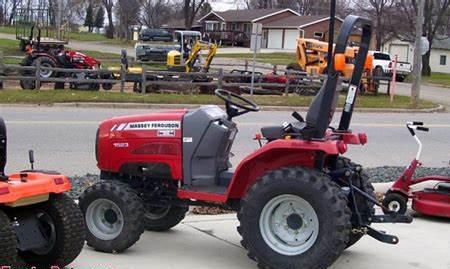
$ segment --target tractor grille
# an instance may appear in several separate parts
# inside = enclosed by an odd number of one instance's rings
[[[181,55],[178,55],[174,56],[174,64],[177,65],[181,65]]]

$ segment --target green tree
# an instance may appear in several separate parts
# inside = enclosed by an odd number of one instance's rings
[[[103,28],[104,26],[105,13],[103,8],[101,7],[99,7],[97,11],[94,23],[94,27],[96,27],[98,29]]]
[[[85,20],[84,25],[84,26],[88,27],[88,31],[91,32],[94,26],[93,9],[92,5],[90,3],[88,7],[87,7]]]

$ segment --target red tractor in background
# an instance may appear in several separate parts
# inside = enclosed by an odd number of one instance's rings
[[[124,251],[138,241],[144,230],[159,231],[168,230],[182,221],[190,205],[215,206],[219,203],[236,211],[240,224],[237,231],[242,235],[242,244],[251,259],[255,259],[262,268],[325,268],[331,265],[345,249],[355,244],[365,233],[384,243],[397,244],[398,238],[370,227],[373,222],[394,222],[411,223],[411,217],[394,213],[375,215],[374,205],[382,206],[375,198],[373,188],[361,166],[342,156],[347,150],[347,145],[363,145],[368,141],[365,133],[353,133],[349,128],[355,102],[369,47],[372,27],[370,21],[354,16],[348,16],[343,23],[325,82],[313,101],[305,118],[294,112],[294,121],[288,124],[264,127],[256,138],[262,147],[243,159],[233,173],[229,159],[230,151],[238,130],[233,118],[259,109],[257,105],[245,97],[220,89],[214,93],[225,102],[226,112],[216,106],[205,106],[191,110],[174,110],[166,112],[112,118],[101,123],[96,137],[96,155],[102,181],[86,189],[80,198],[80,206],[84,214],[87,228],[87,244],[99,251],[112,253]],[[330,126],[337,102],[341,82],[340,75],[345,67],[345,51],[349,37],[356,26],[361,31],[361,42],[344,108],[338,129]]]
[[[57,72],[44,68],[62,68],[71,69],[90,70],[101,69],[101,62],[93,58],[82,53],[65,49],[63,44],[54,46],[47,44],[42,46],[40,43],[41,30],[38,29],[37,42],[33,41],[33,37],[31,34],[29,44],[26,48],[26,56],[21,63],[22,66],[37,66],[38,60],[43,68],[40,72],[40,76],[42,79],[46,79],[54,77],[65,77],[83,79],[112,79],[113,75],[112,72],[103,70],[96,72],[79,72],[69,73]],[[69,86],[71,89],[94,90],[100,90],[100,84],[96,83],[82,82],[84,83],[71,82]],[[23,79],[20,83],[21,87],[28,90],[36,88],[35,81],[34,79]],[[35,72],[34,70],[26,70],[22,72],[22,76],[34,76]],[[109,83],[104,83],[101,85],[104,90],[112,90],[113,84]],[[56,82],[55,85],[55,89],[64,89],[64,83]],[[35,32],[32,29],[31,33]]]
[[[33,166],[34,160],[33,151],[29,152],[31,170],[25,170],[9,175],[5,174],[7,142],[5,122],[0,117],[0,258],[0,268],[48,268],[55,266],[62,268],[70,264],[79,254],[84,246],[85,234],[83,216],[77,204],[68,196],[64,193],[70,190],[71,186],[69,179],[65,176],[55,171],[35,170]]]

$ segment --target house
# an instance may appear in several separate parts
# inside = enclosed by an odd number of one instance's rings
[[[263,27],[261,48],[282,49],[296,49],[296,39],[300,36],[325,40],[328,32],[329,16],[302,16],[291,9],[253,9],[251,10],[230,10],[222,12],[218,12],[212,11],[197,21],[203,26],[204,36],[212,41],[219,41],[226,44],[245,46],[249,47],[253,23],[261,23]],[[336,18],[336,29],[338,29],[342,23],[342,19]]]
[[[433,42],[431,47],[430,60],[430,67],[433,72],[450,73],[450,36],[445,38],[436,38]],[[393,58],[396,54],[398,61],[402,61],[406,62],[413,63],[414,51],[414,42],[412,39],[404,38],[394,38],[387,42],[383,46],[383,51],[390,54]]]

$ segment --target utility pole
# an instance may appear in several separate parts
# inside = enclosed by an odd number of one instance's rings
[[[411,101],[412,107],[417,108],[420,95],[421,80],[422,60],[422,38],[424,18],[424,12],[425,0],[418,0],[418,6],[416,19],[415,36],[414,60],[412,73],[413,81],[411,92]]]
[[[56,17],[56,39],[61,40],[62,38],[61,33],[62,15],[62,10],[63,0],[57,0]]]

